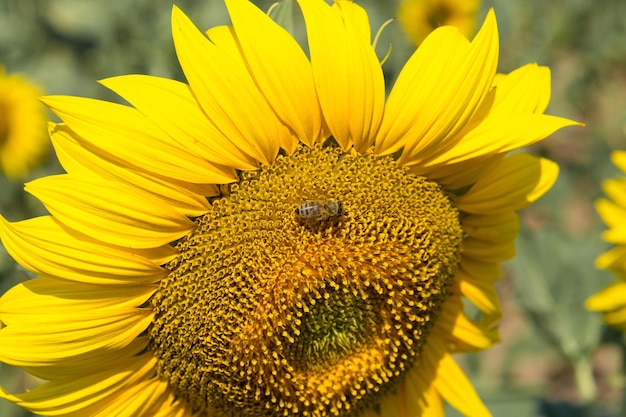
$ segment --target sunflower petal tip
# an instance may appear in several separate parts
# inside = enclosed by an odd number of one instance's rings
[[[584,305],[585,309],[591,311],[597,311],[598,309],[597,297],[594,295],[585,300]]]
[[[497,21],[495,11],[493,7],[492,7],[488,9],[483,25],[489,24],[489,26],[493,26],[492,27],[497,25]]]
[[[184,19],[187,18],[186,14],[176,5],[174,3],[172,10],[171,20],[172,24],[172,28],[180,28]]]

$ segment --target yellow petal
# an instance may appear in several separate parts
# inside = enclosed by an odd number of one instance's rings
[[[551,89],[550,71],[548,67],[541,67],[536,64],[527,64],[507,74],[498,74],[494,77],[493,86],[472,119],[468,123],[459,135],[464,135],[473,129],[487,118],[494,118],[519,114],[526,114],[533,113],[540,114],[544,112],[549,102]]]
[[[241,62],[233,58],[230,52],[224,51],[208,40],[178,8],[174,7],[172,13],[172,30],[177,56],[194,95],[209,119],[224,135],[232,140],[246,153],[265,165],[270,165],[278,153],[281,135],[290,135],[289,131],[284,127],[259,90],[247,69]]]
[[[495,96],[495,100],[490,111],[490,116],[507,114],[524,113],[543,113],[549,103],[551,92],[551,88],[550,71],[548,67],[542,66],[532,63],[523,66],[502,77],[497,78]]]
[[[448,189],[453,190],[464,188],[476,182],[483,172],[506,156],[503,154],[497,154],[495,155],[489,155],[469,160],[465,160],[458,163],[444,165],[436,167],[432,167],[425,170],[419,165],[415,165],[408,167],[410,173],[417,175],[423,175],[430,179],[435,181]]]
[[[505,76],[498,77],[488,99],[484,100],[477,112],[455,139],[455,145],[439,154],[419,161],[419,165],[412,169],[413,174],[439,178],[443,176],[442,172],[449,172],[457,164],[460,172],[465,173],[463,162],[474,160],[475,164],[480,165],[481,159],[498,153],[502,153],[529,145],[543,139],[562,127],[582,124],[566,119],[541,114],[547,105],[550,97],[550,76],[548,68],[530,64],[516,70]]]
[[[626,307],[622,307],[613,311],[607,312],[603,314],[603,319],[608,325],[616,327],[624,331],[626,330]]]
[[[171,399],[167,395],[169,388],[167,382],[156,378],[144,380],[117,393],[106,401],[102,401],[102,408],[92,416],[107,417],[111,416],[122,417],[143,417],[154,416],[157,411],[162,407],[168,405],[164,402]]]
[[[400,417],[409,416],[445,417],[443,402],[442,398],[435,386],[434,381],[437,376],[437,368],[440,358],[444,355],[446,347],[437,342],[438,335],[430,334],[427,342],[413,367],[408,370],[404,381],[400,382],[399,397],[405,399],[404,407],[400,413]]]
[[[108,349],[97,349],[89,351],[84,354],[70,357],[64,357],[61,355],[57,358],[43,361],[33,366],[23,366],[22,369],[35,377],[45,380],[51,380],[64,379],[71,375],[82,375],[102,370],[102,364],[107,363],[124,358],[133,358],[145,352],[150,342],[148,336],[141,335],[132,340],[127,340],[128,345],[118,347],[114,350]]]
[[[506,240],[496,243],[482,240],[469,237],[464,240],[463,245],[463,256],[469,258],[475,259],[484,262],[502,262],[511,259],[515,256],[515,240]]]
[[[498,295],[493,284],[468,276],[463,270],[458,270],[456,276],[456,281],[459,294],[466,298],[483,313],[480,322],[485,328],[489,328],[500,320],[502,316],[502,312],[499,300]]]
[[[91,415],[108,403],[110,397],[116,393],[123,391],[143,380],[152,377],[155,371],[156,359],[150,354],[144,354],[134,357],[111,361],[104,367],[102,371],[86,374],[78,378],[73,376],[45,383],[29,391],[14,395],[7,392],[3,389],[0,390],[0,397],[8,400],[27,410],[40,415],[51,416],[78,417]]]
[[[613,202],[622,207],[626,207],[626,178],[612,178],[614,179],[605,180],[602,184],[602,188],[605,193]]]
[[[619,227],[623,223],[626,218],[626,207],[622,207],[616,204],[612,201],[605,199],[600,199],[596,201],[596,209],[600,216],[607,226],[612,227]]]
[[[223,183],[230,182],[237,177],[234,169],[213,164],[187,150],[135,109],[123,105],[97,100],[78,97],[50,96],[43,99],[44,103],[62,119],[73,131],[102,152],[107,153],[122,165],[129,165],[153,174],[194,183]]]
[[[49,130],[51,139],[60,163],[67,172],[77,177],[86,176],[98,176],[105,179],[110,178],[146,191],[154,198],[160,200],[161,204],[169,206],[184,215],[190,217],[200,216],[211,208],[206,196],[215,195],[215,190],[206,185],[188,183],[172,179],[165,179],[159,176],[151,175],[135,168],[121,165],[110,155],[95,149],[63,124],[58,125],[51,123]]]
[[[21,181],[20,177],[27,175],[29,170],[43,163],[48,151],[48,142],[43,128],[47,116],[42,105],[38,100],[43,92],[25,76],[21,74],[6,74],[4,67],[0,63],[0,90],[2,94],[2,108],[1,112],[2,122],[2,142],[0,146],[0,171],[5,175],[13,180]]]
[[[403,404],[400,404],[400,395],[396,392],[389,392],[382,397],[378,408],[368,408],[362,411],[359,417],[379,417],[383,416],[388,417],[403,417],[399,410],[403,408]],[[400,391],[405,384],[401,381],[396,391]]]
[[[113,309],[128,310],[143,304],[148,300],[156,288],[150,285],[130,286],[105,286],[81,283],[71,283],[49,277],[40,277],[25,281],[9,289],[0,299],[0,313],[2,317],[2,322],[8,325],[24,325],[42,320],[52,321],[57,320],[53,315],[63,313],[81,315],[83,311],[96,310],[100,309],[105,316]],[[32,309],[34,304],[41,308]]]
[[[425,40],[403,68],[389,96],[380,133],[376,140],[376,152],[383,154],[392,153],[404,147],[399,163],[409,165],[416,164],[427,156],[437,154],[449,146],[447,142],[459,132],[472,117],[491,87],[496,68],[498,56],[498,38],[495,15],[491,10],[481,29],[471,44],[454,27],[444,27],[436,29]]]
[[[370,42],[370,33],[367,15],[361,7],[350,1],[337,1],[333,8],[318,0],[298,0],[304,16],[306,25],[314,79],[323,114],[330,131],[341,147],[345,150],[352,146],[362,153],[373,142],[382,118],[385,93],[382,69]]]
[[[41,178],[26,184],[25,190],[37,197],[57,220],[62,224],[94,239],[126,248],[146,248],[157,247],[175,241],[193,229],[194,225],[190,220],[169,207],[161,204],[155,199],[134,187],[93,177],[78,178],[68,174]]]
[[[614,243],[620,243],[624,241],[624,237],[626,226],[624,226],[624,221],[626,218],[626,207],[614,203],[613,201],[605,199],[598,199],[595,204],[596,210],[606,225],[609,226],[610,230],[605,231],[604,239]]]
[[[469,215],[463,218],[462,225],[464,231],[467,235],[476,239],[496,243],[514,240],[518,233],[520,227],[518,215],[514,211],[500,214],[483,216],[477,215]]]
[[[558,173],[558,166],[553,162],[543,158],[538,158],[522,152],[500,160],[493,166],[489,167],[466,194],[459,197],[456,203],[459,209],[466,212],[480,214],[492,214],[520,210],[535,201],[549,189],[556,180]]]
[[[256,169],[256,161],[240,149],[227,137],[206,117],[188,85],[174,80],[144,75],[127,75],[100,80],[101,84],[114,91],[130,103],[190,153],[197,155],[216,165],[224,165],[239,169]]]
[[[206,33],[212,43],[216,45],[220,50],[228,55],[242,66],[248,65],[242,53],[239,41],[232,26],[227,26],[223,25],[210,28]],[[284,121],[286,132],[276,138],[280,147],[285,150],[286,154],[291,155],[297,149],[300,139],[296,133]],[[269,105],[271,105],[279,118],[281,117],[276,108],[282,106],[282,103],[275,103],[269,102]],[[321,110],[318,109],[318,115],[321,115]],[[254,72],[249,74],[254,77]],[[316,101],[316,106],[320,106]],[[318,139],[317,141],[322,141]]]
[[[579,123],[563,118],[547,115],[527,113],[529,114],[517,114],[495,117],[489,117],[459,139],[458,143],[449,150],[439,153],[436,157],[422,160],[419,164],[421,171],[417,171],[417,175],[427,175],[431,169],[467,160],[500,153],[504,153],[530,145],[546,138],[557,130],[567,126],[580,125]]]
[[[157,264],[138,253],[103,244],[97,241],[63,227],[51,216],[44,216],[10,224],[0,216],[0,238],[8,253],[23,267],[37,274],[50,276],[61,279],[101,284],[135,284],[156,282],[168,273]]]
[[[193,414],[192,415],[191,408],[184,400],[179,397],[171,395],[174,398],[161,398],[162,404],[160,404],[158,409],[154,411],[154,414],[150,414],[145,417],[199,417],[197,413]]]
[[[431,384],[423,393],[419,398],[416,398],[416,402],[418,401],[422,403],[421,406],[422,409],[426,410],[422,416],[425,417],[445,417],[445,413],[444,404],[443,400],[440,394],[437,390],[434,384]]]
[[[626,242],[626,225],[625,221],[626,217],[626,207],[620,206],[609,200],[603,199],[599,199],[595,204],[597,212],[605,223],[610,227],[608,230],[604,231],[602,235],[603,239],[609,242],[618,244]]]
[[[0,331],[2,348],[8,347],[9,360],[16,360],[29,374],[49,380],[98,371],[101,365],[125,357],[133,357],[145,350],[148,343],[147,337],[132,337],[145,329],[151,319],[140,323],[137,331],[129,334],[130,327],[122,315],[129,313],[139,315],[136,320],[141,321],[147,312],[138,311],[135,307],[146,302],[155,289],[147,286],[137,287],[126,286],[117,288],[75,284],[44,277],[27,281],[12,288],[0,298],[0,319],[8,327]],[[107,334],[93,338],[94,344],[86,342],[92,339],[87,333],[80,330],[101,319],[110,322],[108,328],[117,326],[114,322],[121,317],[120,325],[124,327],[113,331],[107,331],[107,326],[96,328]],[[57,332],[64,332],[61,338]]]
[[[621,171],[626,173],[626,151],[618,150],[611,152],[611,160],[615,166],[619,168]]]
[[[132,357],[145,350],[148,343],[147,337],[139,336],[150,322],[149,312],[135,308],[147,301],[156,288],[148,286],[123,286],[117,287],[70,283],[46,277],[40,277],[20,284],[12,288],[0,298],[0,319],[7,327],[0,331],[2,343],[9,344],[5,354],[18,361],[32,375],[49,380],[66,377],[71,374],[78,374],[98,371],[102,364],[124,357]],[[90,323],[109,323],[90,331]],[[91,339],[88,332],[106,332],[101,336],[97,334]],[[129,326],[134,322],[138,324]]]
[[[5,363],[23,367],[45,367],[64,366],[66,361],[79,360],[83,363],[89,363],[93,357],[102,356],[102,352],[113,352],[125,348],[147,329],[153,319],[151,311],[136,308],[107,311],[99,311],[82,310],[80,315],[75,312],[63,314],[57,313],[49,320],[45,321],[40,315],[26,325],[10,325],[0,330],[0,360]]]
[[[586,308],[593,311],[608,311],[619,308],[626,307],[626,282],[618,281],[608,286],[599,292],[587,299],[585,303]]]
[[[250,2],[245,0],[227,0],[226,4],[240,46],[251,74],[259,88],[282,121],[293,130],[301,141],[309,146],[318,140],[321,133],[322,117],[313,80],[312,68],[305,54],[291,35]]]
[[[603,269],[608,268],[620,270],[626,270],[626,247],[622,246],[617,246],[606,252],[600,255],[596,260],[595,264],[597,268]]]
[[[497,329],[491,329],[487,326],[483,324],[482,325],[466,317],[462,310],[463,306],[462,299],[458,296],[450,296],[445,302],[437,319],[437,324],[433,330],[433,333],[443,340],[449,340],[452,345],[462,344],[474,351],[486,349],[499,341]]]
[[[445,354],[439,362],[437,369],[437,378],[435,381],[435,385],[440,394],[446,401],[463,415],[470,417],[491,417],[490,413],[478,396],[471,383],[453,359],[449,354]]]
[[[503,275],[502,268],[499,263],[488,262],[484,262],[469,258],[462,257],[460,265],[460,269],[470,277],[475,280],[492,284],[499,280]]]

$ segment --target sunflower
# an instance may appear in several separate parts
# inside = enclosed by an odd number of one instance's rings
[[[24,77],[18,74],[7,75],[4,68],[0,64],[0,170],[11,178],[18,178],[42,161],[48,150],[48,141],[45,132],[45,116],[44,109],[39,100],[40,90]]]
[[[422,42],[430,32],[439,27],[445,25],[454,26],[458,28],[463,35],[468,36],[472,35],[476,25],[476,21],[475,17],[480,5],[480,0],[404,0],[399,4],[397,13],[398,18],[404,29],[414,43],[418,44]]]
[[[623,236],[626,219],[626,178],[616,178],[604,181],[603,188],[609,199],[601,199],[597,201],[596,208],[600,216],[609,228],[604,234],[604,240],[617,246],[599,256],[596,261],[596,267],[603,269],[609,269],[619,277],[617,281],[589,298],[586,302],[587,309],[602,312],[606,323],[622,331],[626,331],[626,241]],[[626,151],[614,151],[611,156],[612,161],[621,171],[626,173]]]
[[[0,300],[0,361],[22,368],[47,382],[23,394],[0,393],[2,397],[38,414],[54,416],[364,416],[442,415],[444,400],[468,416],[490,415],[451,354],[486,349],[496,342],[500,309],[493,284],[502,274],[498,263],[513,256],[518,220],[516,213],[547,191],[558,176],[555,163],[513,150],[537,142],[573,121],[542,114],[550,97],[549,69],[532,64],[497,78],[498,34],[492,11],[472,43],[451,27],[438,28],[406,63],[387,99],[380,63],[371,44],[367,12],[350,1],[298,0],[307,26],[310,60],[291,36],[251,3],[243,0],[225,0],[233,26],[214,27],[204,36],[178,8],[173,9],[172,26],[175,49],[188,83],[134,74],[101,81],[132,106],[74,97],[46,97],[45,102],[64,122],[50,125],[50,137],[66,174],[34,180],[25,187],[47,207],[50,215],[18,222],[1,221],[1,239],[14,260],[40,276],[13,287]],[[484,313],[474,321],[463,313],[468,300]]]

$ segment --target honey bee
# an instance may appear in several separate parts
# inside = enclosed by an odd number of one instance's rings
[[[309,227],[336,220],[343,212],[343,207],[341,202],[333,199],[328,199],[324,200],[319,200],[307,201],[296,208],[295,215],[302,224]]]

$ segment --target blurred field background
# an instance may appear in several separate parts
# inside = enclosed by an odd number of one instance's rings
[[[500,72],[507,72],[532,61],[552,69],[552,98],[547,113],[571,118],[586,123],[586,128],[566,128],[530,150],[559,162],[562,174],[553,189],[536,204],[522,213],[522,229],[517,245],[517,258],[505,265],[506,274],[498,285],[504,312],[501,328],[502,344],[488,351],[459,358],[482,398],[495,417],[611,417],[626,416],[623,367],[625,348],[623,336],[602,326],[599,315],[583,311],[583,301],[615,278],[593,266],[595,257],[609,248],[600,238],[604,227],[594,210],[594,201],[602,196],[601,181],[619,173],[608,160],[613,149],[626,149],[626,2],[622,0],[484,0],[476,16],[478,27],[490,6],[496,9],[500,34]],[[95,81],[120,74],[143,73],[183,80],[171,40],[170,22],[171,0],[0,0],[0,61],[9,73],[22,73],[50,94],[64,94],[118,100],[116,96]],[[45,213],[39,203],[21,190],[25,181],[62,171],[53,154],[43,164],[15,182],[0,175],[0,213],[10,220],[20,220]],[[391,42],[394,48],[384,68],[389,87],[414,48],[396,19],[383,32],[378,44],[379,56],[384,56]],[[178,4],[201,29],[229,22],[222,0],[178,0]],[[0,248],[0,293],[29,276]],[[374,32],[385,21],[396,16],[396,1],[358,1],[368,10]],[[8,366],[0,364],[0,385],[13,393],[34,385],[33,379]],[[2,400],[0,404],[0,417],[21,417],[31,415]],[[266,11],[273,1],[256,1]],[[458,416],[451,409],[448,416]]]

